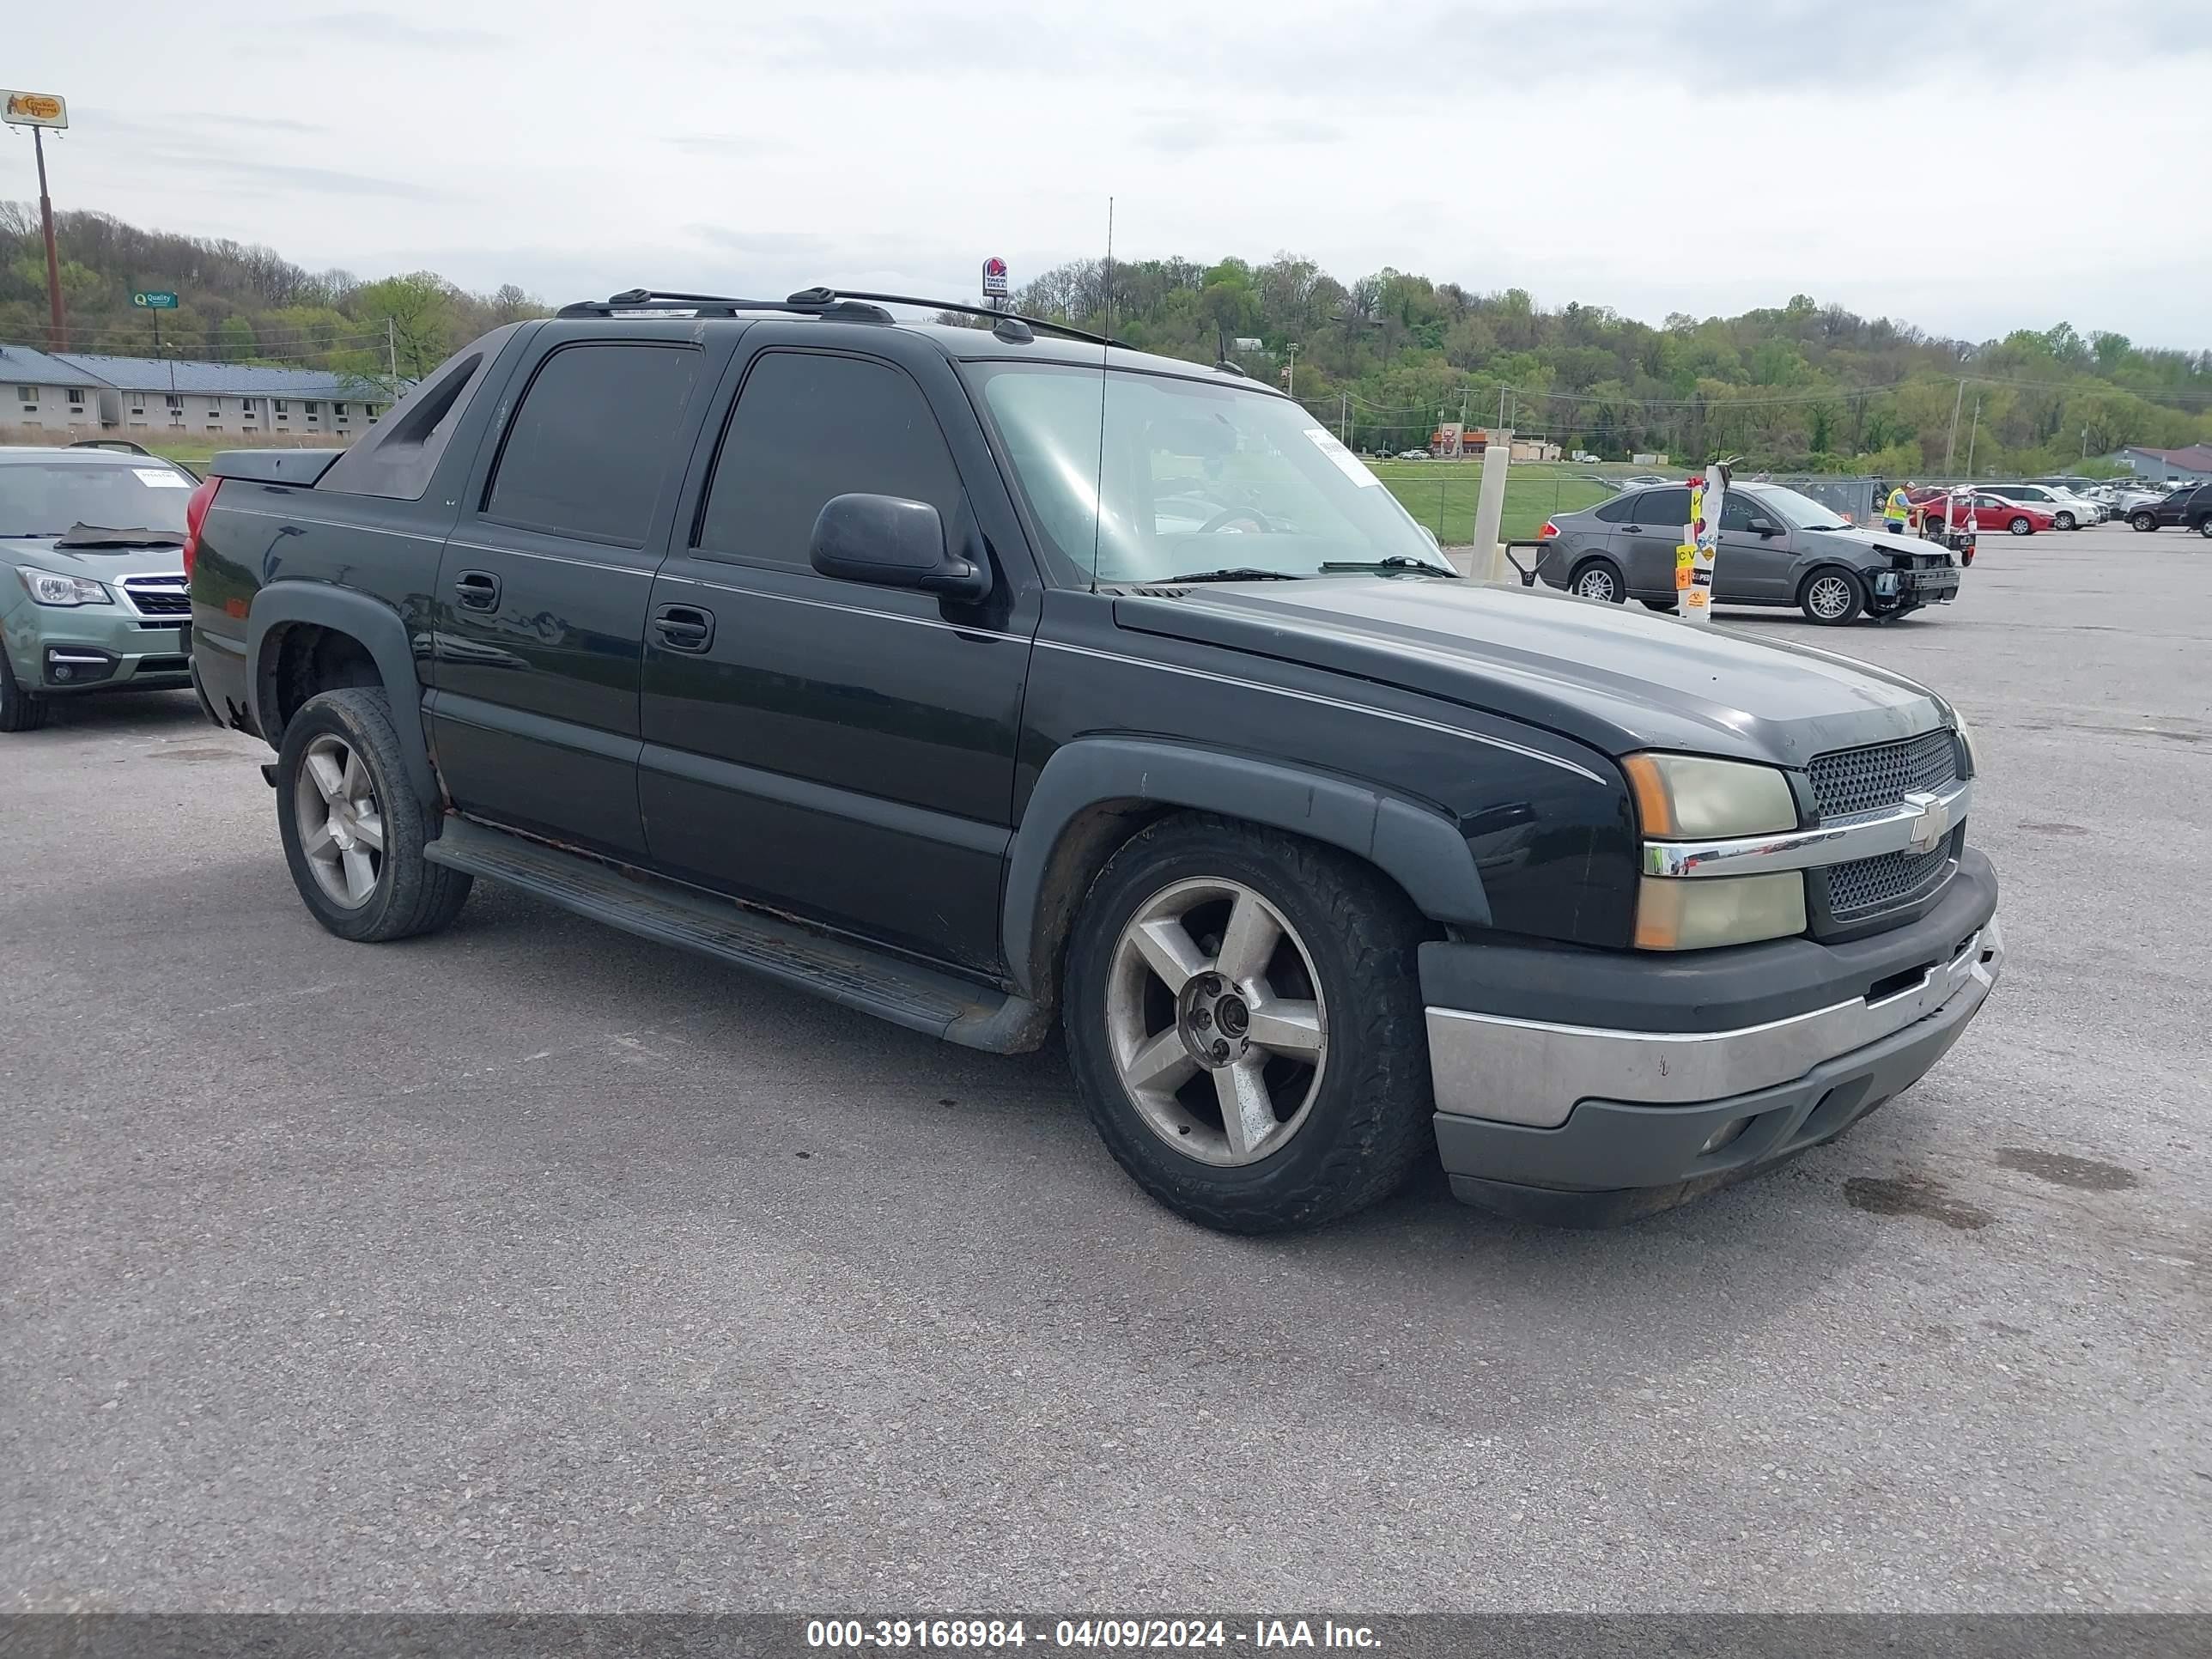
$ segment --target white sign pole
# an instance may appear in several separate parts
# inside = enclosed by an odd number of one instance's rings
[[[1711,599],[1714,592],[1719,521],[1732,469],[1730,462],[1720,461],[1710,467],[1705,477],[1690,478],[1691,518],[1677,550],[1676,581],[1678,615],[1685,620],[1700,625],[1710,623]]]

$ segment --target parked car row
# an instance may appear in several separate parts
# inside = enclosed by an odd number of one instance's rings
[[[2183,527],[2212,540],[2212,483],[2180,487],[2154,500],[2136,504],[2127,513],[2127,520],[2136,531],[2147,532],[2166,527]]]

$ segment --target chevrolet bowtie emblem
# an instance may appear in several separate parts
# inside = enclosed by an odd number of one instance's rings
[[[1913,852],[1923,855],[1932,852],[1949,834],[1953,824],[1948,803],[1935,794],[1923,792],[1909,792],[1903,796],[1903,804],[1917,811],[1910,830],[1909,843]]]

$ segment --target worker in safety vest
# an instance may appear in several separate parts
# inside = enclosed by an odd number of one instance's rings
[[[1895,487],[1889,492],[1884,508],[1885,529],[1891,533],[1901,535],[1905,533],[1911,510],[1906,487]]]

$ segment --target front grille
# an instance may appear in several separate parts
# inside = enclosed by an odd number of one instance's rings
[[[190,667],[189,659],[182,655],[142,656],[134,672],[140,676],[153,674],[185,672]]]
[[[126,597],[142,615],[160,617],[190,616],[191,602],[185,578],[181,574],[125,578],[122,586]]]
[[[1939,887],[1962,849],[1964,830],[1962,826],[1929,853],[1897,852],[1832,866],[1825,871],[1828,914],[1835,922],[1846,923],[1916,902]]]
[[[1911,739],[1823,755],[1814,759],[1808,769],[1820,818],[1833,819],[1893,807],[1909,792],[1944,792],[1958,780],[1959,759],[1956,742],[1949,731],[1937,730]]]

